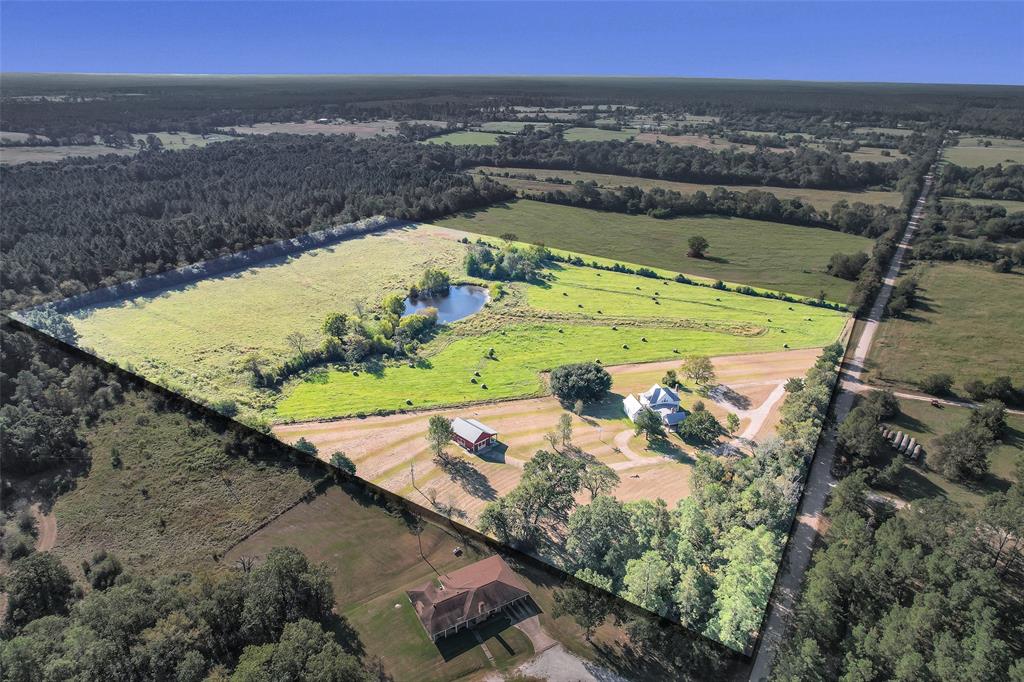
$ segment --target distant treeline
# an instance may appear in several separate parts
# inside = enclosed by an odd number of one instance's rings
[[[505,137],[496,147],[474,147],[469,153],[477,165],[508,167],[526,167],[549,170],[578,170],[674,181],[729,184],[746,184],[825,189],[862,189],[867,187],[896,185],[910,164],[905,160],[882,163],[853,161],[847,155],[805,148],[779,153],[762,149],[751,152],[731,150],[714,151],[693,146],[634,144],[626,142],[566,142],[556,134],[537,131],[531,134]]]
[[[5,259],[3,307],[38,303],[129,280],[372,215],[386,215],[402,219],[424,220],[513,198],[512,191],[492,181],[477,182],[456,170],[457,153],[442,147],[397,141],[314,138],[281,135],[247,139],[178,152],[145,152],[130,158],[73,159],[57,164],[32,164],[0,168],[0,198],[4,206],[0,237]]]
[[[797,199],[780,199],[770,192],[754,190],[743,192],[733,191],[717,186],[709,192],[700,190],[688,195],[662,188],[653,188],[646,191],[637,187],[625,187],[616,190],[600,188],[594,183],[577,182],[566,189],[526,194],[531,199],[583,208],[632,214],[646,214],[656,218],[668,218],[691,215],[717,214],[797,225],[828,228],[870,237],[877,237],[901,222],[900,211],[891,207],[841,201],[836,203],[830,212],[818,211],[812,206]]]
[[[518,112],[513,106],[554,107],[617,103],[635,106],[638,113],[674,115],[695,114],[718,116],[734,130],[771,130],[817,134],[816,128],[854,121],[862,125],[892,127],[903,121],[916,121],[923,127],[969,130],[977,133],[1024,136],[1024,99],[1019,88],[1007,86],[817,83],[683,79],[616,79],[548,77],[524,78],[446,78],[301,76],[263,77],[189,77],[124,75],[6,74],[0,129],[45,135],[57,141],[79,135],[176,130],[200,133],[214,129],[262,122],[310,120],[320,118],[375,118],[428,119],[461,122],[505,119]]]

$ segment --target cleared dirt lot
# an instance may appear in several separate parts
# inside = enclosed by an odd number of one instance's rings
[[[433,503],[454,508],[454,517],[472,524],[486,503],[511,491],[518,482],[523,465],[538,449],[551,448],[545,438],[566,410],[551,396],[385,416],[289,424],[275,427],[274,434],[288,443],[304,437],[317,446],[320,456],[328,461],[333,451],[343,451],[356,462],[359,476],[428,507]],[[573,416],[573,443],[615,469],[622,480],[614,494],[624,501],[661,498],[672,505],[689,494],[689,478],[696,449],[673,435],[668,443],[652,450],[642,437],[636,437],[620,405],[625,394],[643,391],[660,380],[668,369],[679,370],[679,360],[609,367],[613,380],[612,394],[603,402],[588,407],[582,416]],[[728,444],[747,451],[751,443],[773,435],[783,395],[782,386],[788,378],[802,376],[815,360],[818,348],[770,353],[716,357],[714,361],[720,387],[705,398],[686,388],[680,393],[687,409],[700,399],[722,422],[730,411],[741,417],[738,438]],[[461,472],[451,476],[434,465],[425,437],[428,418],[433,415],[473,417],[498,430],[500,444],[474,457],[452,446],[452,450],[461,453],[464,466]],[[727,444],[723,438],[719,452]]]

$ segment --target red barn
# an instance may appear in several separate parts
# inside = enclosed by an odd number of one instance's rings
[[[474,453],[493,444],[497,437],[497,431],[474,419],[465,419],[460,417],[452,420],[452,428],[454,433],[453,440],[469,452]]]

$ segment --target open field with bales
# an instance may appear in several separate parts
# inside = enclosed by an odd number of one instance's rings
[[[952,163],[963,167],[994,166],[998,164],[1024,163],[1024,140],[994,137],[976,136],[960,136],[957,145],[943,148],[943,158]]]
[[[722,185],[680,182],[569,170],[555,170],[480,166],[474,172],[491,175],[494,179],[515,189],[531,192],[562,191],[568,192],[572,185],[544,181],[551,178],[571,181],[594,182],[603,188],[639,187],[645,190],[660,188],[677,191],[683,194],[692,194],[698,191],[709,193]],[[809,204],[820,210],[829,211],[837,201],[844,200],[850,203],[859,202],[870,204],[879,204],[897,207],[901,204],[902,196],[899,192],[875,191],[842,191],[755,185],[724,185],[725,189],[738,192],[757,191],[770,192],[780,199],[797,199]],[[518,177],[500,177],[505,173],[524,176],[534,176],[535,180]]]
[[[687,353],[726,354],[820,347],[836,339],[846,316],[834,311],[675,282],[569,265],[552,265],[546,281],[509,285],[507,295],[471,317],[446,326],[420,349],[414,362],[390,362],[357,369],[325,366],[285,385],[281,394],[254,389],[241,363],[254,352],[265,363],[281,363],[295,352],[288,337],[293,331],[302,334],[308,348],[322,342],[322,320],[331,312],[374,314],[379,301],[388,294],[405,291],[427,267],[442,268],[458,277],[468,246],[457,241],[468,235],[430,225],[369,235],[161,293],[82,310],[71,316],[82,345],[163,385],[205,402],[235,401],[244,414],[279,420],[302,420],[522,397],[544,393],[543,372],[564,363],[597,359],[607,365],[666,360]]]
[[[542,243],[550,247],[730,281],[813,297],[824,291],[829,300],[845,302],[853,289],[853,283],[827,274],[825,270],[830,257],[836,252],[849,253],[871,250],[871,239],[829,230],[722,216],[686,217],[662,220],[642,215],[635,216],[577,208],[526,200],[520,200],[438,221],[441,226],[494,236],[509,232],[515,233],[520,241]],[[704,236],[711,245],[706,259],[687,257],[687,239],[694,235]]]
[[[965,382],[976,378],[991,381],[995,376],[1008,375],[1018,387],[1024,382],[1024,349],[1019,341],[1024,335],[1024,320],[1019,307],[1024,297],[1024,277],[1014,273],[1002,274],[993,272],[987,265],[966,263],[937,263],[918,268],[921,302],[900,319],[888,319],[882,324],[869,357],[869,375],[873,381],[913,386],[930,374],[939,372],[951,374],[955,378],[954,390],[960,390]],[[999,349],[998,353],[987,352],[991,349]]]
[[[927,463],[909,464],[905,466],[892,491],[908,501],[940,497],[962,504],[977,507],[984,505],[984,496],[994,492],[1005,491],[1017,478],[1017,464],[1024,455],[1024,417],[1010,413],[1007,417],[1007,435],[990,451],[990,472],[979,481],[963,484],[951,481],[928,467]],[[961,427],[967,423],[971,409],[951,406],[934,407],[927,402],[902,399],[900,403],[900,414],[885,423],[891,428],[906,433],[921,443],[927,453],[940,436]],[[878,464],[883,467],[889,462],[887,458]]]

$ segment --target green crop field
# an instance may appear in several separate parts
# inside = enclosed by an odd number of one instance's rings
[[[944,197],[940,200],[945,204],[960,203],[967,203],[973,205],[996,205],[1004,207],[1007,211],[1007,213],[1011,213],[1024,211],[1024,201],[999,200],[995,199],[971,198],[949,197]]]
[[[831,230],[720,216],[685,217],[666,220],[569,207],[526,200],[519,201],[442,220],[438,224],[447,227],[495,236],[508,232],[515,233],[521,241],[540,242],[552,247],[674,271],[688,273],[813,297],[824,291],[829,300],[846,302],[854,283],[827,275],[825,271],[829,258],[836,252],[851,253],[871,250],[872,240]],[[688,236],[703,235],[710,243],[709,258],[697,259],[686,256]]]
[[[1024,348],[1019,341],[1024,335],[1024,317],[1021,313],[1021,303],[1024,299],[1024,278],[1017,274],[997,274],[985,265],[961,263],[940,263],[920,268],[921,307],[910,310],[908,318],[885,320],[873,346],[869,366],[875,380],[913,385],[929,374],[943,372],[953,375],[959,388],[966,381],[976,378],[989,380],[1000,375],[1010,375],[1017,386],[1024,384]]]
[[[270,261],[244,271],[207,279],[157,296],[138,297],[118,305],[99,306],[77,313],[72,321],[81,335],[80,343],[153,380],[191,396],[235,400],[265,407],[268,399],[255,393],[238,368],[244,355],[255,352],[269,362],[281,362],[293,353],[285,338],[292,332],[304,333],[313,345],[320,342],[322,320],[331,311],[351,311],[359,304],[374,305],[386,294],[405,290],[428,267],[440,267],[454,273],[460,270],[465,248],[452,240],[433,238],[428,230],[407,229],[366,236],[289,258]]]
[[[645,190],[657,187],[677,191],[683,194],[691,194],[697,191],[711,192],[714,188],[722,185],[680,182],[569,170],[552,170],[521,168],[505,168],[482,166],[473,170],[490,174],[508,173],[533,175],[537,180],[497,177],[495,179],[514,188],[537,192],[561,190],[568,191],[572,187],[556,183],[544,183],[545,178],[559,178],[573,182],[580,181],[597,183],[601,187],[614,188],[628,186],[635,186]],[[745,192],[755,190],[769,192],[781,199],[797,199],[810,204],[820,210],[830,210],[836,202],[844,199],[850,203],[880,204],[898,207],[903,199],[899,192],[877,191],[863,191],[859,192],[794,188],[754,185],[729,185],[724,187],[730,191]]]
[[[497,145],[503,135],[497,133],[474,131],[459,131],[425,139],[420,143],[427,144],[477,145],[491,146],[489,145]]]
[[[1024,451],[1024,417],[1012,414],[1007,416],[1008,432],[990,453],[990,473],[979,481],[968,484],[952,482],[926,467],[914,465],[907,466],[897,481],[896,492],[902,497],[912,502],[922,498],[944,497],[964,505],[979,506],[984,505],[984,495],[1007,489],[1016,479],[1016,466]],[[972,410],[967,408],[951,407],[935,408],[926,401],[900,400],[901,414],[886,422],[893,428],[911,435],[928,451],[938,437],[965,424]],[[877,463],[884,467],[888,460]]]
[[[958,145],[945,148],[943,152],[943,157],[950,162],[964,167],[993,166],[998,164],[1017,163],[1024,163],[1024,140],[994,137],[960,136]],[[986,141],[991,146],[985,146]]]
[[[565,131],[564,135],[564,139],[571,142],[580,141],[598,141],[629,140],[640,131],[633,129],[613,130],[598,128],[574,127]]]

